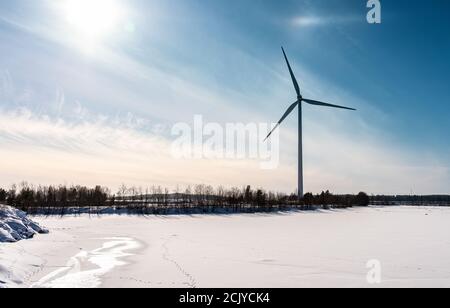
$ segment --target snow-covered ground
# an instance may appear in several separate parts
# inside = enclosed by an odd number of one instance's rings
[[[50,229],[50,234],[12,244],[0,244],[0,278],[1,284],[13,287],[262,287],[450,287],[450,208],[387,207],[383,208],[367,208],[264,215],[265,214],[151,217],[135,216],[97,216],[33,218]],[[367,278],[370,270],[372,278],[381,277],[381,284],[369,284]],[[373,267],[367,269],[368,261]]]

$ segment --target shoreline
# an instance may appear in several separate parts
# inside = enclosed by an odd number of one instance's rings
[[[31,217],[40,217],[61,216],[59,217],[88,215],[99,216],[113,215],[122,216],[181,216],[204,215],[215,215],[222,216],[247,214],[278,215],[297,213],[325,211],[365,208],[387,208],[396,207],[419,208],[450,208],[450,205],[437,205],[433,204],[427,205],[405,204],[390,204],[387,205],[351,206],[336,206],[332,205],[320,206],[288,207],[266,208],[244,208],[238,209],[213,206],[198,207],[189,209],[182,209],[174,207],[125,207],[85,207],[57,208],[32,210],[26,213]]]

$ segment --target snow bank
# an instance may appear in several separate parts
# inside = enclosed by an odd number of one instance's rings
[[[25,212],[6,206],[0,205],[0,243],[9,242],[16,242],[20,240],[25,239],[32,238],[36,233],[45,234],[49,232],[46,229],[41,227],[36,223],[27,218],[27,216]]]

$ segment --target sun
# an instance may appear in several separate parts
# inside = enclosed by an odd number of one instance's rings
[[[64,10],[65,16],[68,23],[77,33],[77,34],[86,38],[95,39],[99,39],[103,37],[111,35],[120,23],[122,15],[122,11],[117,1],[115,0],[65,0]]]

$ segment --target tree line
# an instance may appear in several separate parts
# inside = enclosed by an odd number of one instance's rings
[[[99,207],[106,206],[110,199],[110,192],[108,188],[97,186],[94,188],[90,188],[83,186],[74,186],[68,187],[63,185],[55,186],[35,186],[24,183],[18,185],[13,185],[7,190],[0,188],[0,202],[23,210],[27,210],[35,208],[56,208],[79,207]]]
[[[199,185],[189,186],[184,189],[178,188],[172,191],[159,185],[146,188],[122,185],[116,193],[112,193],[109,188],[101,186],[89,187],[77,185],[68,186],[64,185],[54,186],[35,186],[24,182],[18,185],[14,185],[7,189],[0,188],[0,202],[28,212],[57,212],[66,213],[70,210],[83,208],[93,212],[108,208],[133,210],[151,214],[185,213],[189,212],[202,213],[225,212],[252,212],[277,211],[295,209],[308,209],[318,207],[328,208],[335,207],[368,206],[371,198],[363,192],[357,195],[333,195],[329,191],[314,195],[308,192],[304,197],[300,202],[296,194],[287,194],[268,191],[261,189],[253,189],[250,185],[242,188],[225,188],[221,186],[216,188],[208,185]]]
[[[394,196],[384,195],[376,195],[370,197],[370,203],[376,205],[402,205],[425,206],[423,205],[432,206],[450,206],[450,195],[414,195],[398,195]]]

